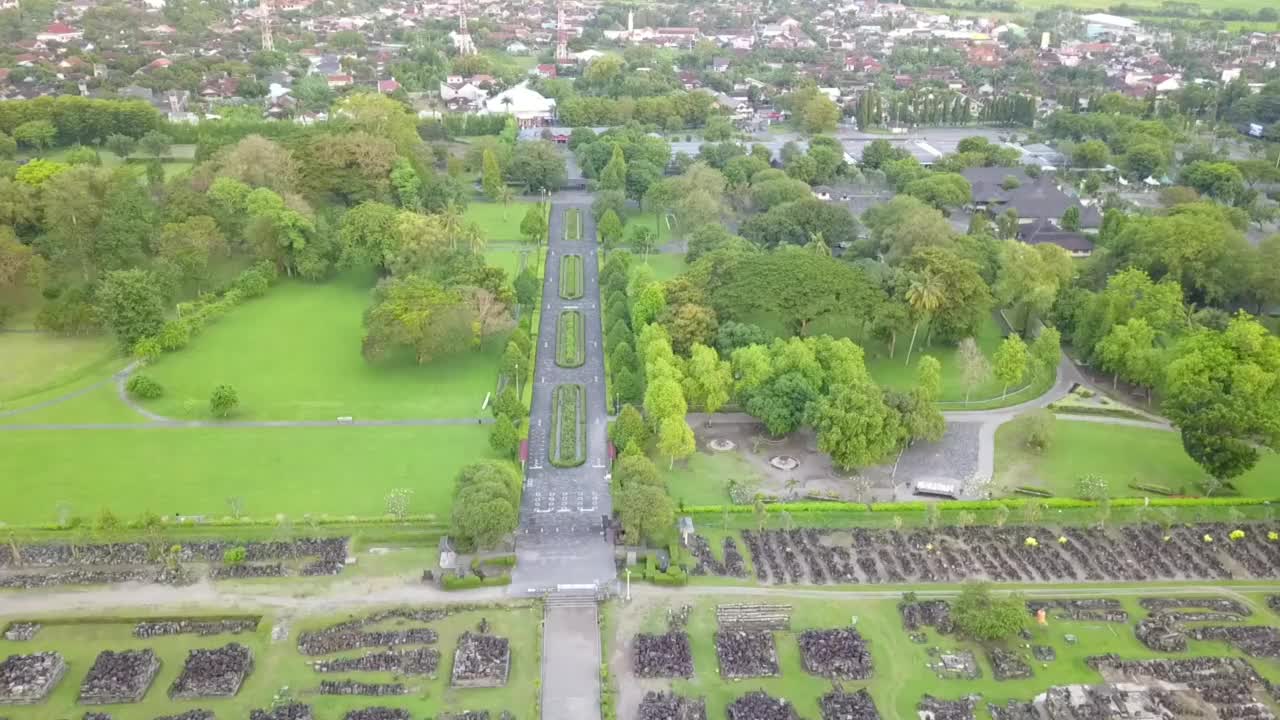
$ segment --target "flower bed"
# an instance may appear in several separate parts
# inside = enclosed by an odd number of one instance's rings
[[[582,237],[582,228],[581,211],[576,208],[569,208],[565,214],[565,239],[569,241],[580,241]]]
[[[583,464],[586,460],[585,437],[585,387],[579,384],[564,384],[556,387],[553,391],[552,401],[554,433],[549,448],[550,462],[557,467],[573,467]]]
[[[585,328],[581,312],[574,310],[560,312],[557,328],[557,348],[556,363],[561,367],[569,368],[580,367],[585,362]]]
[[[570,254],[562,256],[560,264],[559,289],[561,298],[567,300],[575,300],[583,298],[584,274],[582,255]]]

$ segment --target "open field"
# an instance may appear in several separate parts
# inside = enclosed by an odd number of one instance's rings
[[[642,261],[653,269],[655,278],[660,281],[669,280],[683,273],[687,268],[684,254],[676,253],[652,253]]]
[[[840,681],[847,693],[867,688],[883,718],[915,718],[916,704],[925,693],[952,700],[971,693],[981,693],[978,717],[987,717],[986,703],[1002,704],[1010,699],[1028,700],[1052,685],[1101,682],[1101,676],[1085,664],[1085,657],[1113,652],[1127,659],[1205,655],[1239,657],[1243,654],[1224,643],[1192,641],[1186,652],[1159,654],[1143,646],[1135,637],[1131,626],[1147,614],[1133,597],[1118,598],[1130,615],[1129,624],[1060,620],[1052,611],[1049,625],[1032,629],[1032,643],[1053,646],[1058,657],[1049,663],[1031,662],[1035,674],[1029,679],[996,681],[983,645],[927,630],[925,644],[912,642],[903,628],[895,600],[828,600],[796,598],[780,591],[765,598],[724,598],[725,602],[782,602],[794,606],[790,631],[773,631],[781,676],[730,681],[720,678],[713,635],[717,629],[714,600],[696,600],[688,625],[695,675],[691,680],[636,680],[630,676],[629,644],[635,632],[665,632],[669,601],[636,603],[618,608],[610,623],[610,650],[616,682],[630,689],[619,697],[619,718],[633,719],[641,690],[672,687],[677,693],[707,698],[707,718],[724,718],[727,704],[750,691],[762,690],[793,703],[801,718],[821,718],[818,699],[832,688],[831,681],[805,672],[796,639],[803,629],[856,628],[867,643],[873,662],[873,676],[868,680]],[[936,646],[946,651],[971,650],[977,658],[982,677],[975,680],[939,679],[927,665],[938,661],[929,651]],[[1256,624],[1275,621],[1256,594],[1249,598],[1255,614],[1245,622]],[[1280,676],[1280,664],[1273,660],[1250,659],[1260,674],[1273,681]],[[1000,646],[1025,654],[1021,641]],[[1063,638],[1069,633],[1078,639],[1073,645]]]
[[[1040,456],[1018,447],[1017,424],[1004,424],[996,434],[995,480],[1005,486],[1030,485],[1043,487],[1059,496],[1074,497],[1076,480],[1084,474],[1096,474],[1108,481],[1112,496],[1131,496],[1145,494],[1127,487],[1132,482],[1157,484],[1187,495],[1204,494],[1199,484],[1205,473],[1184,451],[1178,433],[1143,428],[1064,420],[1058,420],[1050,449]],[[1240,493],[1247,496],[1273,496],[1275,491],[1274,479],[1280,471],[1280,457],[1268,452],[1254,469],[1234,482]]]
[[[369,280],[360,277],[346,276],[324,284],[282,283],[263,298],[251,301],[210,326],[184,350],[164,356],[146,371],[165,387],[165,396],[148,404],[150,409],[165,416],[188,419],[207,417],[207,398],[215,385],[230,384],[239,392],[240,406],[234,419],[293,420],[331,420],[342,415],[365,419],[480,417],[485,396],[496,383],[496,359],[503,345],[502,338],[492,338],[481,352],[464,352],[421,365],[404,355],[369,364],[361,354],[362,315],[369,302]]]
[[[0,365],[4,366],[0,374],[0,411],[23,406],[39,400],[41,396],[87,377],[99,375],[105,376],[123,367],[124,362],[112,338],[104,336],[66,337],[40,333],[0,333]]]
[[[12,493],[0,509],[0,521],[18,524],[53,522],[60,503],[68,503],[73,514],[89,518],[105,507],[128,519],[147,511],[162,515],[227,515],[229,497],[243,497],[245,513],[252,517],[271,517],[281,512],[296,520],[306,513],[335,515],[377,515],[385,512],[384,496],[394,488],[414,489],[410,512],[448,516],[455,473],[465,464],[492,456],[485,426],[436,427],[175,428],[0,432],[0,477],[22,482],[23,493]]]
[[[637,209],[628,208],[623,218],[625,231],[626,227],[634,223],[645,224],[657,232],[657,245],[662,245],[672,240],[674,236],[671,228],[665,220],[660,220],[656,212],[652,211],[641,211]]]
[[[178,144],[171,147],[170,153],[162,162],[166,180],[194,167],[195,146]],[[126,163],[123,159],[111,151],[100,148],[97,151],[103,167],[116,167]],[[51,160],[62,161],[74,147],[69,146],[44,153],[44,157]],[[132,165],[145,174],[145,156],[138,154],[133,157]]]
[[[753,486],[758,485],[764,478],[739,452],[707,452],[700,450],[668,471],[668,464],[655,457],[654,462],[659,471],[666,479],[670,495],[677,502],[686,505],[712,505],[731,504],[726,484],[731,479]]]
[[[151,720],[158,716],[198,708],[209,708],[220,718],[244,720],[253,709],[268,708],[281,688],[287,687],[295,702],[311,703],[316,720],[340,720],[348,710],[376,706],[406,708],[415,717],[434,717],[445,711],[489,710],[494,718],[505,709],[519,718],[535,717],[539,673],[539,608],[533,607],[482,608],[455,613],[425,625],[414,621],[388,621],[370,627],[381,631],[427,626],[437,631],[440,637],[432,646],[442,653],[435,676],[397,676],[391,672],[358,672],[318,673],[309,666],[310,661],[363,654],[359,651],[317,657],[305,656],[297,648],[298,634],[348,620],[350,616],[288,618],[289,639],[274,643],[270,637],[273,625],[287,618],[264,615],[256,632],[205,637],[184,635],[139,639],[132,636],[133,623],[112,622],[45,625],[31,642],[0,641],[0,656],[49,650],[62,652],[69,669],[47,702],[32,706],[5,707],[5,715],[16,720],[80,717],[86,709],[105,710],[116,720]],[[141,702],[88,708],[75,702],[79,686],[99,651],[152,648],[161,660],[161,669]],[[254,668],[234,698],[193,701],[169,700],[166,692],[181,671],[189,648],[218,648],[233,641],[248,647],[254,655]],[[490,624],[490,633],[510,639],[512,653],[509,679],[505,687],[455,689],[448,685],[458,638],[466,630],[475,631],[482,618]],[[376,683],[401,682],[411,691],[399,697],[322,697],[312,694],[322,680],[349,680]],[[228,608],[202,610],[206,614],[226,613]],[[147,617],[117,612],[117,618]]]
[[[488,242],[519,242],[521,238],[519,229],[520,223],[532,202],[514,201],[506,206],[501,203],[476,200],[469,203],[463,215],[463,220],[475,223],[480,229]]]

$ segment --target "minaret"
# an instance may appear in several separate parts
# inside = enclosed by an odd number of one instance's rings
[[[261,31],[262,36],[261,38],[262,50],[266,52],[274,51],[274,44],[270,21],[270,5],[269,0],[261,0],[260,5]]]
[[[627,27],[627,38],[631,40],[634,36],[634,10],[628,10]]]
[[[567,29],[564,12],[563,0],[557,0],[557,44],[555,52],[555,60],[557,64],[570,64],[571,60],[568,49]]]
[[[469,33],[466,14],[466,7],[465,0],[459,0],[459,7],[458,30],[455,40],[456,47],[459,54],[464,56],[477,54],[477,49]]]

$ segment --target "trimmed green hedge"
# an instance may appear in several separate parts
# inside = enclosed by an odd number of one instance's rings
[[[571,300],[581,299],[583,295],[584,277],[583,259],[581,255],[572,254],[562,256],[560,264],[559,291],[562,299]]]
[[[553,431],[548,450],[550,463],[558,467],[574,467],[585,463],[585,388],[579,384],[564,384],[556,387],[553,391],[552,399],[553,419]]]
[[[561,367],[569,368],[580,367],[585,363],[585,326],[581,313],[576,310],[567,310],[560,313],[557,328],[557,347],[556,364]]]
[[[770,514],[786,511],[792,515],[812,513],[923,513],[931,505],[937,504],[944,513],[964,511],[978,511],[993,510],[1002,506],[1011,510],[1018,509],[1031,501],[1051,510],[1064,509],[1092,509],[1098,507],[1099,502],[1070,498],[1031,498],[1015,498],[984,501],[948,501],[936,503],[918,501],[863,504],[846,502],[817,502],[777,503],[768,506]],[[1148,499],[1136,497],[1110,500],[1111,508],[1131,507],[1147,505],[1151,507],[1229,507],[1280,504],[1280,498],[1200,497],[1191,498],[1161,497]],[[683,507],[683,514],[696,515],[751,514],[755,509],[750,505],[705,505]]]
[[[1150,422],[1157,422],[1150,417],[1134,411],[1117,407],[1107,407],[1078,405],[1063,403],[1053,403],[1047,407],[1052,411],[1059,414],[1067,414],[1110,417]]]
[[[510,585],[511,581],[510,575],[500,575],[488,576],[483,579],[476,575],[459,576],[450,574],[444,577],[442,583],[443,589],[448,591],[472,589],[481,587],[500,586]]]

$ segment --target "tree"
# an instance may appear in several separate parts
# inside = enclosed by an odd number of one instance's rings
[[[694,406],[699,407],[706,413],[713,414],[727,403],[731,395],[733,383],[733,375],[729,361],[721,361],[717,352],[712,348],[699,344],[693,344],[691,350],[686,373],[685,390],[688,402]]]
[[[1258,458],[1257,444],[1275,447],[1280,437],[1280,341],[1255,320],[1241,312],[1223,331],[1201,330],[1184,340],[1166,371],[1163,412],[1182,432],[1183,444],[1189,455],[1214,478],[1227,480],[1238,476],[1253,466]]]
[[[599,187],[604,190],[625,191],[626,187],[627,165],[621,145],[614,145],[611,158],[600,173]]]
[[[957,208],[970,202],[972,198],[972,189],[968,180],[962,175],[954,173],[932,173],[924,177],[907,183],[901,192],[918,199],[940,210],[947,208]]]
[[[811,423],[817,432],[819,450],[831,455],[833,462],[845,469],[863,467],[880,462],[898,447],[898,439],[902,431],[900,416],[885,404],[883,393],[872,383],[868,381],[834,387],[828,395],[817,400],[811,413]]]
[[[1080,207],[1072,206],[1066,209],[1063,214],[1060,222],[1063,230],[1071,232],[1077,232],[1080,228]]]
[[[1192,163],[1183,170],[1181,178],[1183,184],[1196,190],[1203,195],[1213,198],[1225,204],[1233,204],[1245,193],[1244,177],[1238,168],[1230,162],[1216,162],[1198,161]]]
[[[502,189],[506,187],[502,177],[502,172],[495,155],[492,149],[485,149],[483,153],[482,168],[482,186],[486,195],[492,200],[497,201]]]
[[[122,159],[126,159],[133,154],[137,147],[137,140],[127,135],[116,133],[107,137],[104,143],[105,148]]]
[[[513,153],[509,174],[513,180],[523,185],[529,193],[551,192],[562,188],[567,179],[567,171],[564,157],[553,143],[545,141],[518,142]]]
[[[630,542],[638,544],[662,530],[670,527],[674,521],[675,508],[670,497],[664,489],[650,485],[634,483],[622,488],[617,501],[619,519]]]
[[[1045,326],[1030,345],[1029,351],[1031,356],[1044,371],[1051,374],[1055,373],[1061,359],[1061,336],[1058,330],[1051,326]]]
[[[451,527],[451,535],[468,547],[490,547],[517,527],[521,478],[510,464],[504,461],[482,461],[464,467],[455,479],[455,485]]]
[[[405,277],[383,279],[374,290],[374,304],[366,313],[363,352],[368,360],[378,360],[397,347],[413,349],[417,362],[426,363],[440,355],[459,351],[469,346],[473,335],[472,316],[457,290],[447,289],[422,275],[410,275]]]
[[[1124,156],[1122,164],[1130,178],[1140,181],[1160,173],[1166,162],[1165,153],[1159,145],[1150,141],[1141,141],[1130,146]]]
[[[644,409],[652,426],[660,428],[662,421],[668,418],[679,418],[682,422],[687,412],[687,404],[681,388],[677,380],[669,377],[651,378],[644,395]]]
[[[627,243],[632,251],[643,256],[646,262],[648,254],[653,251],[656,246],[657,235],[653,230],[646,225],[637,223],[631,225],[627,231]]]
[[[612,248],[616,246],[623,237],[623,224],[619,217],[612,209],[608,209],[599,220],[597,226],[597,231],[601,240],[606,248]]]
[[[211,163],[218,177],[237,180],[253,188],[265,187],[280,193],[297,191],[300,171],[299,164],[292,151],[273,141],[256,134],[247,136],[233,145],[227,146],[216,154]]]
[[[1076,495],[1082,499],[1094,501],[1099,501],[1109,496],[1110,488],[1106,480],[1100,476],[1095,474],[1085,474],[1076,479]]]
[[[1077,144],[1073,147],[1071,156],[1073,165],[1077,168],[1088,169],[1101,169],[1110,162],[1110,151],[1105,142],[1097,139],[1091,139]]]
[[[46,120],[31,120],[18,125],[13,131],[13,136],[20,144],[36,150],[42,150],[52,146],[57,136],[57,130],[53,123]]]
[[[183,281],[195,281],[197,293],[207,279],[209,263],[228,250],[226,241],[213,218],[208,216],[191,216],[181,223],[171,223],[164,226],[153,248],[161,262],[166,266],[174,269]]]
[[[12,229],[7,227],[0,227],[0,289],[15,288],[22,286],[37,287],[43,283],[46,263],[43,257],[39,255],[29,246],[19,241]]]
[[[982,642],[996,642],[1010,638],[1023,630],[1029,617],[1023,599],[1015,594],[1000,598],[993,597],[988,583],[969,582],[963,585],[960,594],[952,604],[951,617],[963,635]]]
[[[632,447],[643,449],[648,437],[648,431],[641,413],[632,405],[628,403],[623,405],[616,419],[609,427],[609,436],[619,454],[625,453]]]
[[[811,382],[798,372],[785,372],[775,377],[748,393],[745,408],[748,413],[762,422],[771,436],[781,437],[795,430],[804,420],[809,406],[818,396],[818,391]]]
[[[994,376],[1003,383],[1002,397],[1006,396],[1008,387],[1022,381],[1028,371],[1029,357],[1027,347],[1021,337],[1016,334],[1012,334],[1005,338],[995,352],[993,359]]]
[[[707,270],[716,272],[716,285],[709,290],[709,299],[719,318],[740,321],[759,312],[768,312],[779,321],[789,335],[804,335],[812,323],[831,316],[873,317],[882,299],[881,293],[863,269],[844,261],[797,250],[793,251],[741,254],[721,267],[707,266]]]
[[[172,143],[171,137],[157,130],[151,130],[144,134],[138,141],[138,148],[148,155],[154,158],[158,158],[168,153]]]
[[[625,195],[643,205],[643,200],[651,187],[662,179],[662,170],[651,162],[642,158],[637,158],[627,164],[625,186]]]
[[[501,414],[496,419],[489,436],[490,447],[501,457],[509,459],[514,458],[519,447],[520,439],[516,425],[508,415]]]
[[[798,108],[800,124],[803,130],[811,134],[827,133],[835,130],[841,116],[841,111],[837,104],[821,93],[815,93]]]
[[[939,309],[945,301],[943,284],[940,276],[929,272],[925,272],[911,279],[905,294],[905,298],[915,317],[915,321],[912,334],[907,353],[905,365],[909,367],[912,353],[921,323]]]
[[[1018,436],[1022,445],[1033,452],[1043,453],[1051,446],[1056,428],[1056,417],[1051,410],[1041,408],[1029,412],[1016,421],[1017,425]]]
[[[1069,282],[1074,273],[1074,265],[1069,255],[1059,246],[1050,244],[1030,245],[1014,240],[1006,240],[1001,245],[999,278],[994,288],[996,299],[1002,306],[1015,308],[1016,329],[1024,333],[1029,332],[1033,318],[1044,316],[1053,305],[1060,289]]]
[[[962,339],[958,347],[958,353],[961,363],[961,378],[966,390],[965,401],[967,403],[973,390],[982,385],[990,378],[992,370],[990,364],[985,355],[972,337]]]
[[[674,467],[675,460],[685,458],[693,454],[696,449],[694,433],[683,417],[667,417],[662,420],[659,426],[657,445],[658,452],[671,458],[670,468]]]
[[[1113,388],[1117,386],[1118,378],[1123,375],[1127,380],[1149,388],[1155,385],[1159,379],[1160,365],[1155,332],[1143,318],[1130,318],[1124,325],[1117,325],[1097,344],[1095,351],[1103,368],[1113,372]]]
[[[216,417],[225,419],[231,415],[239,405],[239,399],[236,390],[230,385],[223,384],[215,387],[209,401],[210,412]]]
[[[152,272],[136,269],[112,271],[105,276],[97,292],[97,305],[106,324],[111,328],[122,348],[129,352],[141,339],[155,336],[163,326],[165,318],[165,301],[160,289],[160,284]]]
[[[530,206],[520,224],[520,232],[525,241],[533,245],[539,245],[547,239],[548,227],[544,206],[539,203]]]

